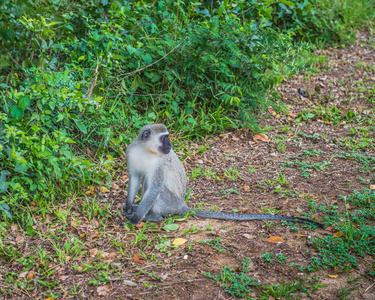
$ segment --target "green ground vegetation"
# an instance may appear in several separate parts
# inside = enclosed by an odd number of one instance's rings
[[[301,70],[319,65],[325,58],[311,55],[312,48],[334,43],[344,46],[355,38],[355,28],[366,26],[372,29],[374,18],[373,1],[325,0],[281,0],[221,1],[207,0],[199,2],[175,1],[74,1],[30,0],[8,1],[0,0],[0,209],[3,219],[17,221],[32,228],[36,206],[38,213],[47,214],[52,202],[68,197],[88,185],[99,185],[104,181],[111,185],[114,162],[141,126],[151,122],[166,122],[182,138],[200,137],[230,128],[251,128],[257,132],[256,112],[270,105],[276,110],[282,108],[272,87]],[[339,122],[333,107],[325,116]],[[316,167],[295,164],[304,172]],[[305,112],[300,118],[310,118],[312,113]],[[356,117],[353,113],[344,117],[349,121]],[[235,173],[227,171],[227,177],[236,177]]]

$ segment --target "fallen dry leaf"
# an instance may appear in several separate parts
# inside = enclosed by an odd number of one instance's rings
[[[242,188],[246,191],[249,191],[250,189],[250,187],[246,184],[244,184]]]
[[[243,234],[242,235],[242,236],[248,239],[253,239],[254,237],[255,236],[245,233]]]
[[[254,142],[255,140],[264,141],[269,141],[269,140],[268,136],[264,135],[266,134],[260,133],[253,136],[253,138]]]
[[[101,286],[97,288],[97,292],[99,296],[106,296],[111,289],[112,288],[112,284],[108,284],[108,285]]]
[[[69,277],[68,275],[63,275],[65,276],[60,276],[60,280],[63,281],[67,280]]]
[[[175,239],[172,243],[173,245],[177,245],[179,246],[184,244],[188,241],[187,240],[182,238],[179,238]]]
[[[375,190],[375,185],[370,185],[370,189],[373,190]]]
[[[107,193],[111,191],[109,190],[105,187],[101,186],[100,189],[102,193]]]
[[[139,228],[144,226],[145,224],[145,222],[142,222],[138,224],[135,226]]]
[[[13,231],[17,231],[19,228],[18,224],[12,224],[11,229]]]
[[[91,234],[91,238],[99,238],[99,232],[96,230],[92,236]]]
[[[28,272],[22,272],[21,274],[20,272],[19,278],[25,278],[27,276]]]
[[[94,248],[90,250],[90,255],[91,257],[95,257],[97,254],[98,250]]]
[[[84,193],[87,195],[91,195],[95,194],[94,190],[96,189],[93,187],[88,187],[86,192]]]
[[[18,235],[17,234],[16,239],[17,244],[23,244],[25,240],[24,236],[22,235]]]
[[[29,279],[34,279],[35,277],[35,272],[34,271],[30,271],[30,273],[29,271],[26,278]]]
[[[284,242],[284,239],[280,237],[276,236],[272,236],[265,241],[272,243],[274,243],[275,244]]]
[[[135,262],[136,264],[140,264],[145,263],[144,258],[140,256],[140,254],[138,253],[134,255],[132,259],[134,263]]]
[[[335,237],[342,237],[344,235],[342,231],[339,231],[333,234]]]
[[[132,286],[137,286],[137,284],[129,280],[125,280],[123,281],[125,285]]]

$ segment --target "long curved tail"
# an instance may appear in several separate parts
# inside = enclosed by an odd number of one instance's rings
[[[307,219],[296,217],[291,217],[279,215],[257,214],[237,214],[205,211],[188,208],[189,211],[193,211],[195,216],[201,218],[207,218],[227,220],[249,221],[250,220],[269,220],[292,221],[299,221],[309,223],[317,226],[324,229],[324,225],[320,223]]]

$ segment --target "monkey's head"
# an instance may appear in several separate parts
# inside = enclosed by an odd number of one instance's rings
[[[144,143],[146,151],[152,154],[168,154],[171,150],[172,147],[168,137],[169,133],[165,125],[163,124],[152,124],[148,125],[145,125],[141,130],[138,136],[138,140],[143,143]]]

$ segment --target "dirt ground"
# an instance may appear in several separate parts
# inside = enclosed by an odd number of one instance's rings
[[[148,225],[129,230],[122,225],[123,219],[115,213],[125,201],[128,178],[127,173],[119,168],[113,189],[97,198],[100,208],[111,202],[112,217],[104,219],[103,215],[91,219],[73,206],[70,211],[67,224],[53,225],[44,222],[38,230],[45,232],[52,230],[57,234],[63,227],[65,236],[75,237],[84,242],[85,255],[71,255],[43,269],[51,273],[48,282],[41,278],[41,272],[23,274],[24,266],[17,261],[3,262],[1,282],[5,280],[9,272],[21,274],[20,278],[44,281],[32,290],[20,284],[13,289],[1,283],[2,298],[31,299],[47,299],[49,294],[66,299],[233,299],[224,286],[205,274],[220,275],[225,266],[232,268],[232,273],[244,273],[261,285],[250,288],[245,296],[257,299],[359,299],[375,299],[375,278],[368,275],[368,268],[375,263],[374,257],[367,254],[357,257],[358,266],[345,270],[329,267],[312,272],[301,270],[300,266],[308,266],[312,257],[318,255],[318,250],[312,241],[335,235],[341,238],[333,221],[327,220],[327,209],[331,208],[344,215],[346,210],[355,211],[340,195],[346,196],[365,187],[370,188],[375,184],[374,172],[371,166],[366,170],[362,170],[363,163],[355,159],[341,156],[353,149],[365,156],[375,158],[375,123],[365,121],[374,119],[375,97],[375,40],[363,34],[356,43],[348,47],[322,50],[317,54],[328,58],[320,73],[312,74],[304,73],[284,82],[277,90],[287,109],[280,111],[271,109],[258,117],[261,127],[266,129],[265,136],[253,136],[248,132],[234,131],[207,139],[205,144],[190,144],[175,151],[184,159],[190,192],[189,206],[222,212],[247,214],[270,213],[308,218],[325,224],[324,229],[298,223],[291,225],[275,222],[261,221],[231,222],[191,217],[167,219],[162,224]],[[32,239],[13,226],[7,237],[10,246],[16,247],[24,256],[31,254],[38,246],[47,250],[56,251],[51,238],[36,237]],[[265,292],[262,287],[278,284],[292,285],[302,280],[307,293],[300,290],[285,295]],[[267,253],[274,257],[287,256],[286,262],[267,261]],[[241,265],[245,258],[252,259],[245,271]],[[270,236],[282,238],[283,242],[275,244]],[[166,224],[177,224],[178,228],[164,229]],[[182,239],[180,247],[172,245],[178,237]],[[35,256],[36,264],[44,264],[39,255]],[[312,209],[312,201],[316,207],[325,206],[326,210]],[[72,251],[63,247],[61,256]]]

